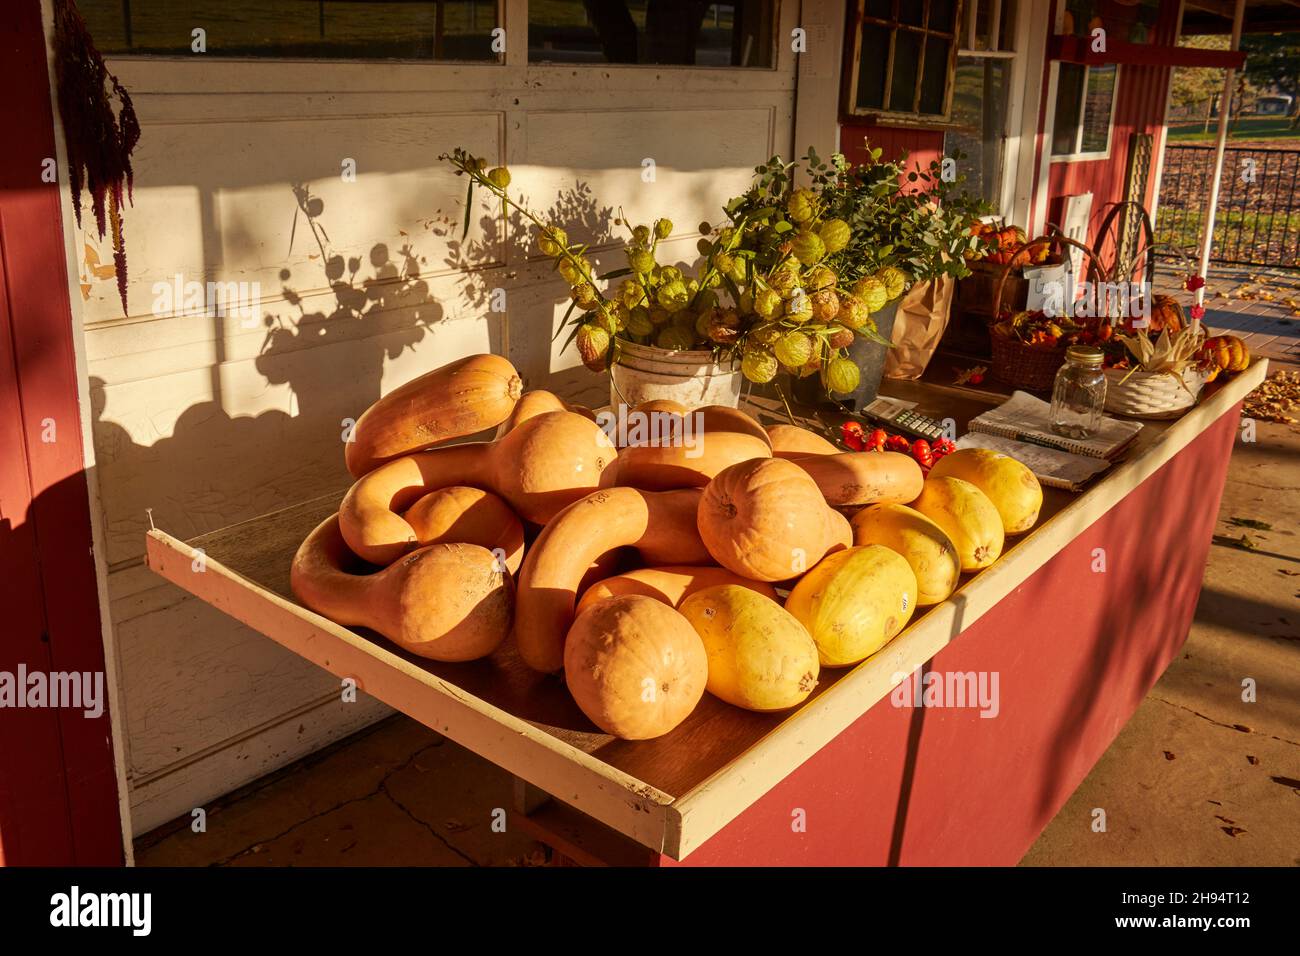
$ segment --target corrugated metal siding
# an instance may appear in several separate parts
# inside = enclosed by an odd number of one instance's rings
[[[1097,227],[1109,204],[1123,199],[1130,136],[1136,133],[1146,133],[1154,136],[1151,165],[1144,205],[1150,209],[1155,199],[1155,168],[1164,143],[1165,112],[1171,67],[1156,65],[1122,65],[1120,71],[1109,159],[1083,162],[1053,162],[1050,167],[1048,185],[1048,220],[1059,223],[1062,197],[1088,192],[1093,192],[1092,229]],[[1164,0],[1152,39],[1155,44],[1172,45],[1176,42],[1178,0]]]

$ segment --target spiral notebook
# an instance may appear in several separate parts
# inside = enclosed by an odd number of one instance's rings
[[[977,416],[968,423],[968,430],[1061,450],[1077,455],[1111,461],[1133,442],[1142,428],[1142,424],[1103,416],[1098,433],[1086,439],[1073,439],[1055,434],[1050,427],[1050,404],[1025,392],[1016,391],[1006,402]]]
[[[1012,457],[1027,466],[1044,486],[1079,492],[1091,480],[1108,469],[1111,464],[1108,460],[1075,454],[1041,445],[1027,443],[995,435],[969,432],[957,442],[957,448],[984,448]]]

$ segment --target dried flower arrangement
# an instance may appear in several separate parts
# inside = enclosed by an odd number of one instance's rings
[[[55,58],[58,104],[65,134],[71,191],[77,225],[82,226],[81,193],[88,188],[99,239],[111,232],[117,286],[124,313],[127,309],[127,269],[122,214],[124,202],[132,202],[133,176],[130,156],[140,137],[140,128],[129,94],[116,77],[108,71],[73,0],[55,0]],[[115,111],[113,99],[121,105]]]

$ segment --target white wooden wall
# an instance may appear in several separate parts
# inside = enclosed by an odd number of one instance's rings
[[[776,70],[692,70],[648,67],[526,66],[524,0],[509,0],[507,62],[504,66],[299,62],[234,62],[193,58],[111,62],[133,95],[144,132],[136,156],[135,206],[126,212],[131,315],[123,318],[112,277],[92,267],[112,254],[91,241],[83,262],[86,352],[94,410],[95,469],[109,577],[112,648],[120,675],[119,718],[124,726],[133,829],[141,833],[377,719],[385,710],[374,701],[342,705],[336,680],[151,575],[141,564],[148,508],[158,526],[185,538],[345,487],[340,423],[398,384],[461,355],[490,350],[507,353],[532,387],[547,386],[597,401],[608,386],[550,343],[567,301],[548,267],[529,255],[526,239],[486,206],[475,211],[469,241],[458,241],[464,186],[436,157],[457,144],[504,163],[541,210],[562,199],[559,218],[573,236],[596,240],[602,267],[624,264],[609,221],[620,206],[635,222],[666,214],[678,226],[669,249],[683,263],[695,259],[696,223],[720,218],[719,205],[747,184],[754,164],[793,147],[795,69],[789,43],[798,5],[783,3]],[[244,326],[240,319],[153,314],[153,285],[179,273],[187,280],[260,283],[265,325]],[[325,204],[317,220],[346,264],[336,288],[306,221],[296,214],[292,183],[305,183]],[[489,313],[487,291],[506,289],[507,312]],[[339,173],[345,158],[356,160],[356,182],[344,182]],[[657,164],[654,183],[641,180],[646,157]],[[353,299],[363,304],[360,319],[339,306]]]

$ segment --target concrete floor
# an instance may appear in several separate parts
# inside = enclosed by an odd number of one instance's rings
[[[1161,677],[1133,718],[1023,859],[1023,865],[1300,865],[1300,523],[1300,427],[1260,422],[1255,443],[1236,445],[1194,625],[1182,654]],[[543,865],[548,855],[525,834],[492,825],[512,806],[511,779],[497,768],[407,718],[394,717],[208,806],[206,833],[193,833],[187,816],[136,841],[138,865]],[[1255,348],[1278,368],[1295,368],[1300,322],[1270,317],[1270,338]],[[1216,329],[1250,321],[1251,315],[1227,310],[1206,318]],[[1106,809],[1107,833],[1093,832],[1093,810]],[[1233,518],[1267,522],[1270,531],[1234,526]],[[1254,680],[1256,701],[1243,702],[1243,681]],[[1230,545],[1245,532],[1256,550]]]

